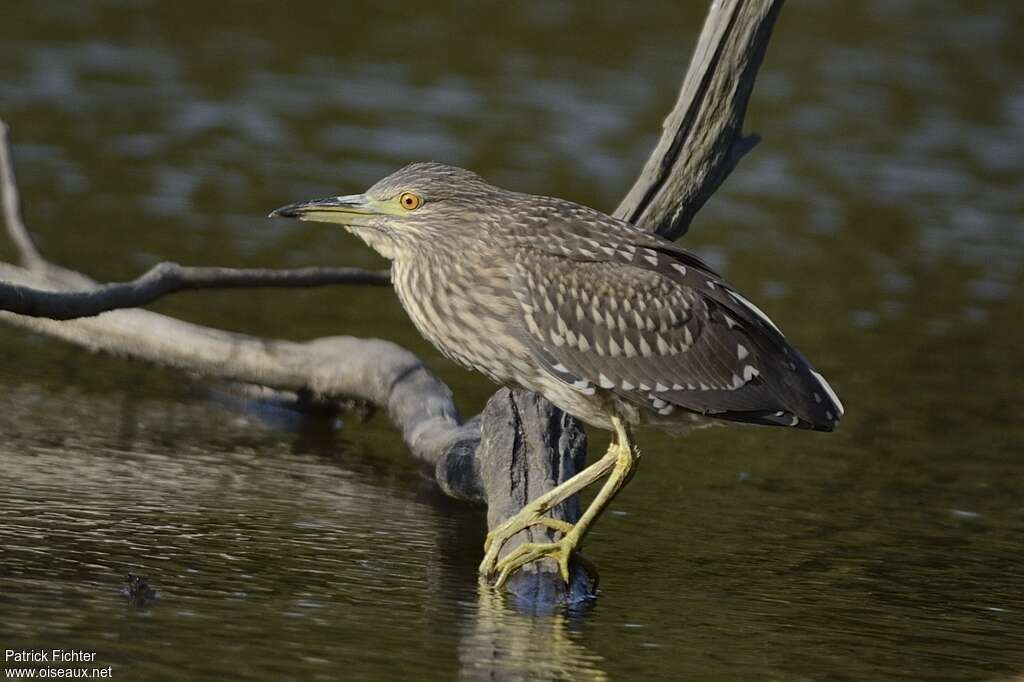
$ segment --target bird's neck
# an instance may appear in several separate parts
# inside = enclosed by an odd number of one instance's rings
[[[394,243],[393,238],[374,228],[363,226],[356,226],[346,225],[345,228],[351,233],[357,236],[375,251],[383,257],[393,261],[398,257],[399,251]]]

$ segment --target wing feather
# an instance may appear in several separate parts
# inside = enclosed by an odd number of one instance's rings
[[[526,341],[538,361],[551,375],[583,391],[598,387],[664,416],[677,408],[730,420],[832,430],[843,411],[832,391],[797,350],[788,343],[772,321],[696,256],[665,240],[598,213],[602,220],[574,221],[562,216],[534,239],[523,239],[513,254],[513,288],[524,312]]]

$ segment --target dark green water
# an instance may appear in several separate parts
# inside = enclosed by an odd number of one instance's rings
[[[765,137],[699,217],[686,242],[760,303],[831,380],[848,408],[841,431],[828,435],[761,429],[710,429],[680,441],[645,433],[642,469],[591,537],[587,554],[602,567],[602,595],[587,613],[531,617],[478,595],[475,575],[484,529],[481,510],[447,501],[422,479],[385,420],[325,422],[245,409],[177,374],[100,357],[5,326],[0,335],[0,648],[84,648],[119,679],[704,679],[1009,679],[1024,674],[1024,305],[1024,6],[1015,2],[905,2],[791,2],[784,10],[754,95],[747,126]],[[502,9],[463,2],[443,11],[421,3],[12,2],[0,8],[0,114],[12,127],[27,219],[49,258],[104,280],[130,278],[158,260],[242,266],[379,265],[378,259],[340,230],[263,219],[268,209],[298,199],[357,190],[409,160],[435,159],[471,167],[496,183],[613,209],[638,171],[674,98],[705,10],[704,3],[525,3]],[[419,339],[389,290],[336,290],[190,294],[163,301],[155,309],[213,326],[296,340],[343,333],[392,338],[415,350],[452,386],[466,415],[478,411],[493,387],[453,367]],[[120,590],[128,571],[146,575],[161,596],[145,608],[130,608]]]

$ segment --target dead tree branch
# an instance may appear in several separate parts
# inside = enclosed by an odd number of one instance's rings
[[[1,312],[0,319],[96,351],[196,373],[203,377],[263,386],[324,401],[363,400],[385,409],[415,458],[431,467],[440,486],[453,497],[482,501],[484,497],[479,478],[459,453],[474,449],[480,434],[477,426],[462,427],[448,388],[431,374],[414,354],[387,340],[332,337],[301,343],[261,338],[208,328],[141,309],[113,310],[101,316],[64,321]],[[64,286],[60,282],[17,266],[0,263],[0,279],[19,284],[29,283],[57,288]]]
[[[663,133],[640,175],[614,214],[673,240],[686,233],[694,216],[734,169],[742,157],[760,141],[759,135],[743,135],[743,126],[747,105],[777,17],[784,0],[716,0],[711,6],[675,106],[663,124]]]
[[[20,199],[9,149],[9,133],[8,126],[0,120],[0,196],[6,228],[20,255],[22,265],[31,269],[44,261],[22,218]]]
[[[355,284],[385,286],[390,285],[390,273],[386,271],[370,271],[354,268],[331,268],[311,267],[285,270],[263,269],[238,269],[214,267],[187,267],[164,261],[132,281],[101,285],[85,291],[50,291],[0,282],[0,309],[22,315],[47,318],[55,320],[68,320],[93,316],[112,310],[143,306],[171,293],[188,290],[269,287],[314,287],[338,284]]]
[[[384,407],[416,459],[430,467],[440,487],[452,497],[487,502],[489,528],[516,512],[527,500],[570,478],[584,465],[585,439],[581,425],[537,396],[523,391],[502,389],[491,398],[481,416],[461,424],[447,387],[428,372],[413,354],[385,340],[334,337],[303,343],[269,340],[202,327],[142,309],[113,310],[99,317],[61,321],[0,311],[4,321],[92,349],[169,366],[211,377],[317,396],[327,400],[362,399]],[[782,0],[714,0],[708,14],[678,100],[643,171],[615,214],[672,238],[685,232],[693,217],[758,138],[741,133],[746,106]],[[152,301],[169,292],[227,281],[220,269],[202,269],[183,279],[180,266],[164,265],[132,282],[99,287],[85,276],[45,262],[22,223],[4,137],[0,134],[0,179],[7,229],[20,252],[24,268],[0,263],[0,279],[15,287],[30,288],[54,295],[49,302],[71,318],[74,304],[92,315],[100,311],[100,298],[129,305]],[[543,564],[514,575],[507,588],[534,607],[578,601],[592,592],[586,572],[576,565],[569,587],[563,585],[555,572]],[[562,518],[573,522],[580,515],[576,499],[555,511]],[[240,283],[256,271],[234,271],[235,286],[264,286],[266,271],[260,284]],[[380,273],[345,274],[335,269],[336,277],[380,277]],[[299,286],[300,276],[292,283],[282,274],[276,286]]]

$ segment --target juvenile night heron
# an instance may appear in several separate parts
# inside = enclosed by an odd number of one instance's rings
[[[669,428],[715,420],[832,431],[844,410],[834,391],[763,313],[697,257],[669,241],[593,209],[560,199],[517,193],[492,186],[471,171],[435,163],[414,163],[377,182],[365,194],[335,197],[287,205],[270,215],[341,224],[392,262],[393,282],[401,303],[420,332],[447,357],[502,384],[519,386],[541,394],[566,412],[615,435],[607,453],[585,470],[534,500],[488,535],[481,572],[503,583],[517,568],[543,557],[554,558],[567,581],[569,557],[603,509],[633,474],[638,455],[630,441],[630,426],[646,423]],[[571,525],[544,515],[553,507],[604,476],[604,485],[576,524]],[[499,560],[500,547],[517,532],[541,524],[560,532],[558,542],[523,544]]]

